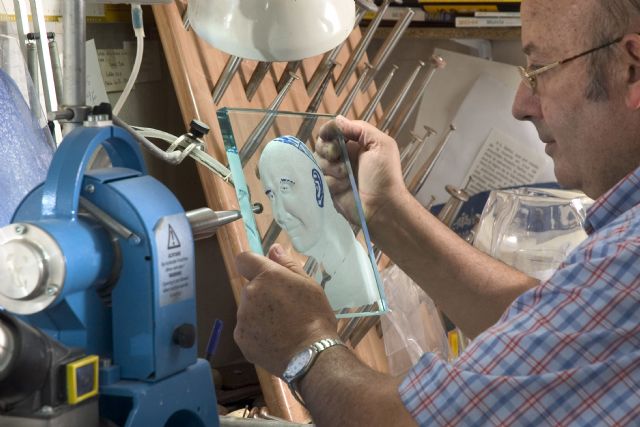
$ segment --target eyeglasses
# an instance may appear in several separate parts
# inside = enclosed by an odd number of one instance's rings
[[[593,48],[559,61],[533,69],[530,67],[525,68],[523,67],[518,67],[520,73],[524,84],[534,91],[537,86],[537,79],[539,75],[545,72],[576,59],[615,44],[619,42],[623,39],[624,35],[603,45]]]

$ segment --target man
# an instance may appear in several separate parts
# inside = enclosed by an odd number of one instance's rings
[[[309,369],[292,382],[319,426],[364,425],[633,425],[640,416],[640,167],[640,0],[523,0],[522,5],[522,39],[528,63],[512,109],[516,118],[533,122],[554,163],[557,180],[566,187],[578,188],[597,201],[587,216],[589,238],[572,253],[547,282],[541,283],[476,251],[457,238],[409,196],[402,183],[395,143],[367,124],[338,118],[337,125],[356,146],[359,185],[374,242],[425,290],[461,329],[475,339],[460,358],[450,365],[433,354],[426,354],[401,382],[366,368],[345,346],[333,345],[318,353]],[[241,298],[235,337],[247,358],[277,375],[297,370],[288,362],[306,346],[323,338],[336,339],[335,320],[317,285],[310,281],[279,247],[273,247],[267,259],[248,254],[237,257],[238,270],[250,280]],[[318,145],[329,165],[331,151],[329,143]],[[267,311],[268,305],[278,305],[278,315]]]

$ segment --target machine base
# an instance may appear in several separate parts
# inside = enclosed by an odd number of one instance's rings
[[[98,399],[95,398],[75,406],[65,406],[63,410],[57,409],[51,409],[51,414],[45,413],[40,413],[36,414],[32,417],[19,417],[0,415],[0,426],[23,427],[97,427],[99,423]]]
[[[120,381],[115,384],[100,387],[100,417],[109,419],[118,426],[129,427],[219,427],[219,422],[217,414],[216,397],[209,363],[199,358],[196,363],[181,372],[155,383],[147,383],[132,381]]]

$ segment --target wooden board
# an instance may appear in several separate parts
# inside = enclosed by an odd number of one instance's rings
[[[217,109],[223,107],[266,108],[276,96],[276,84],[287,63],[274,63],[251,102],[247,100],[244,88],[258,62],[244,60],[218,105],[213,103],[211,94],[229,56],[205,43],[192,31],[185,30],[181,19],[187,3],[182,0],[169,4],[152,6],[153,11],[185,125],[195,118],[210,126],[211,132],[204,138],[207,152],[226,164],[222,138],[216,114]],[[258,367],[258,374],[265,400],[272,414],[291,421],[304,422],[308,420],[308,414],[290,394],[286,384]],[[236,301],[245,282],[235,268],[235,255],[249,249],[243,224],[239,221],[221,228],[217,233],[224,262]],[[218,210],[238,209],[234,189],[204,167],[198,164],[198,172],[208,205],[211,209]],[[304,86],[323,57],[321,55],[304,61],[300,70],[301,79],[295,82],[280,109],[286,111],[305,111],[310,99]],[[386,373],[387,365],[383,344],[373,329],[361,342],[355,350],[359,358],[376,370]],[[341,96],[336,96],[333,87],[329,88],[318,112],[334,114],[357,80],[354,73]],[[371,85],[367,92],[359,93],[347,116],[354,118],[359,116],[375,92],[375,86]],[[351,52],[361,37],[360,30],[356,28],[345,44],[338,58],[339,64],[345,64]],[[339,65],[334,71],[334,76],[338,76],[341,71]],[[378,111],[374,120],[378,119],[382,112]]]

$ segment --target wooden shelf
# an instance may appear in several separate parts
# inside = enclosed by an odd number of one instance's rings
[[[519,27],[502,27],[480,28],[464,28],[442,27],[409,27],[404,34],[402,38],[419,39],[465,39],[474,38],[492,40],[520,40],[521,30]],[[375,38],[386,38],[391,31],[393,27],[381,27],[376,30]]]

